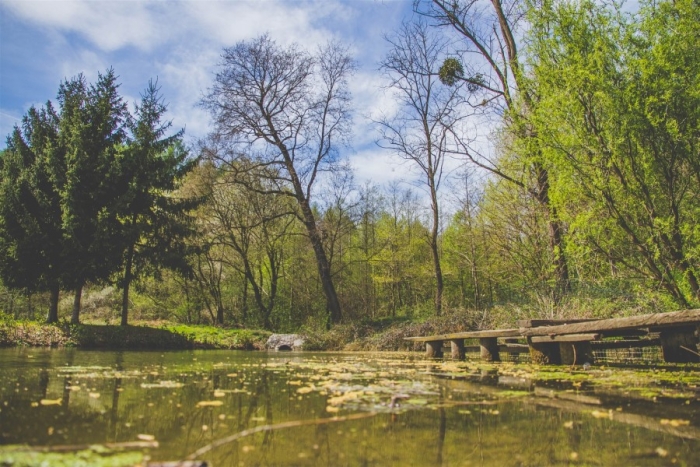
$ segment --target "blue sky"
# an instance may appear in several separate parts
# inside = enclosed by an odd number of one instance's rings
[[[157,78],[169,108],[168,116],[176,128],[186,128],[186,136],[191,140],[207,134],[209,122],[206,112],[196,105],[211,84],[222,48],[267,32],[280,43],[296,43],[312,48],[330,39],[338,40],[348,45],[359,66],[352,85],[355,109],[355,131],[353,148],[349,155],[359,181],[370,179],[380,183],[405,177],[407,169],[399,167],[391,156],[373,144],[376,137],[366,116],[391,109],[393,102],[381,85],[378,63],[387,50],[383,35],[391,32],[412,15],[412,0],[188,0],[184,1],[100,0],[0,0],[0,147],[5,147],[5,137],[31,105],[40,105],[50,99],[54,100],[61,80],[82,73],[92,82],[99,72],[113,66],[120,78],[122,95],[133,104],[152,77]]]

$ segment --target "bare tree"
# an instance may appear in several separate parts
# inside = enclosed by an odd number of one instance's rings
[[[429,242],[432,255],[436,285],[435,296],[435,313],[440,316],[442,309],[443,281],[438,240],[440,213],[438,193],[444,175],[445,159],[450,151],[450,137],[455,127],[463,121],[465,115],[460,112],[460,86],[447,86],[441,83],[438,73],[449,44],[443,39],[438,39],[423,20],[414,23],[404,23],[398,32],[387,40],[391,45],[391,49],[381,66],[400,105],[397,115],[385,116],[377,121],[381,130],[380,146],[392,150],[400,157],[412,163],[421,173],[421,183],[425,188],[430,198],[431,224]]]
[[[491,110],[500,118],[505,118],[507,127],[518,137],[532,140],[536,135],[527,118],[538,101],[528,89],[525,82],[523,63],[518,51],[517,34],[520,21],[524,15],[523,3],[516,0],[414,0],[414,9],[420,14],[432,19],[436,25],[456,33],[462,44],[461,59],[450,57],[445,60],[440,70],[440,78],[447,84],[463,83],[468,93],[468,101],[471,106],[483,108],[486,114]],[[549,194],[550,187],[548,170],[543,164],[536,144],[532,145],[531,154],[521,154],[526,169],[520,174],[514,174],[484,154],[471,141],[455,133],[455,140],[460,143],[460,153],[466,155],[471,162],[499,177],[526,189],[549,213],[548,226],[549,242],[557,284],[554,298],[570,290],[569,272],[564,249],[564,230],[556,209],[551,202]],[[530,176],[535,183],[529,181]]]
[[[244,153],[249,160],[245,170],[262,170],[272,177],[262,192],[286,195],[294,198],[299,208],[298,215],[305,227],[314,251],[331,321],[337,324],[342,318],[340,305],[332,279],[329,263],[312,207],[314,187],[321,173],[333,167],[338,161],[337,146],[345,142],[350,132],[349,96],[347,80],[354,70],[354,64],[343,48],[336,44],[329,44],[312,54],[294,45],[285,48],[277,44],[266,35],[250,41],[243,41],[233,47],[224,49],[223,59],[213,87],[203,101],[204,106],[210,110],[216,124],[216,138],[227,141],[226,147],[234,149],[223,154],[215,154],[218,160],[232,166]]]

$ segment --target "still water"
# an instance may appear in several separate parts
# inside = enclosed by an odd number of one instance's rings
[[[214,466],[648,466],[675,465],[700,466],[700,403],[697,392],[673,398],[621,398],[581,387],[553,388],[552,383],[534,384],[516,376],[500,376],[474,363],[428,362],[413,354],[283,353],[215,351],[150,352],[111,352],[74,350],[0,349],[0,445],[62,446],[140,442],[151,462],[193,458],[210,461]]]

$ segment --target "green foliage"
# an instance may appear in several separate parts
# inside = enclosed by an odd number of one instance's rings
[[[22,128],[16,127],[8,138],[8,147],[0,156],[0,275],[5,286],[30,292],[51,291],[49,322],[56,322],[59,288],[80,291],[85,283],[106,283],[126,262],[129,266],[129,281],[145,265],[186,269],[184,238],[191,233],[186,212],[196,205],[193,200],[178,199],[172,196],[178,182],[193,166],[181,144],[182,132],[163,138],[168,126],[160,121],[165,110],[154,84],[150,84],[133,119],[118,91],[117,76],[111,68],[90,86],[81,74],[60,84],[57,111],[49,101],[40,111],[32,107],[23,118]],[[135,258],[138,267],[132,274],[130,267]],[[78,319],[77,308],[72,319]]]
[[[700,60],[694,51],[699,38],[696,25],[700,12],[697,2],[690,1],[654,3],[644,6],[637,15],[628,17],[607,6],[584,1],[550,5],[532,11],[533,86],[540,98],[535,120],[541,144],[552,168],[552,196],[569,226],[569,247],[583,274],[597,280],[606,269],[614,277],[644,277],[647,289],[661,288],[682,308],[700,303],[697,218],[700,211],[700,179],[697,160],[697,138],[700,133]]]

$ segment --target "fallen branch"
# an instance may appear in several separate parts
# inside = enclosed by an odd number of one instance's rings
[[[103,447],[111,450],[124,449],[158,448],[160,444],[156,441],[132,441],[130,442],[108,443],[99,443],[76,445],[35,446],[24,446],[13,449],[13,451],[24,452],[56,452],[79,451],[90,449],[97,447]]]
[[[218,447],[257,433],[297,427],[319,425],[349,421],[373,417],[378,413],[370,412],[338,417],[291,421],[277,424],[267,425],[263,425],[242,431],[224,438],[222,438],[202,447],[185,458],[187,460],[193,460],[210,451]]]
[[[696,351],[691,350],[691,349],[684,346],[679,346],[683,349],[696,355],[700,356],[700,353],[699,353]]]

